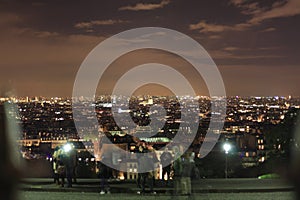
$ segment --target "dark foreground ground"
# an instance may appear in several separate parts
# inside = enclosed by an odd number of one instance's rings
[[[115,200],[141,200],[139,199],[148,200],[157,200],[155,199],[162,200],[171,200],[179,199],[177,200],[189,199],[188,197],[174,197],[170,195],[159,194],[155,195],[146,195],[142,196],[135,194],[122,193],[101,195],[98,193],[71,192],[40,192],[24,191],[19,194],[21,200],[98,200],[102,199]],[[254,193],[212,193],[194,194],[194,198],[189,198],[191,199],[200,200],[295,200],[293,192],[268,192],[258,193],[252,192]]]
[[[282,180],[278,179],[266,179],[262,180],[258,179],[202,179],[193,183],[193,193],[191,197],[183,196],[173,196],[173,186],[166,186],[161,182],[157,180],[155,189],[156,195],[150,194],[140,195],[136,193],[139,191],[134,181],[126,181],[110,180],[111,194],[100,195],[100,181],[97,179],[79,179],[77,184],[74,184],[72,188],[63,188],[53,183],[53,179],[37,179],[24,179],[20,186],[19,197],[20,200],[70,200],[93,200],[106,199],[131,200],[140,199],[144,200],[153,199],[170,199],[174,200],[189,199],[194,200],[201,199],[215,200],[220,199],[237,200],[257,200],[271,200],[275,199],[282,200],[291,200],[295,199],[293,186]]]

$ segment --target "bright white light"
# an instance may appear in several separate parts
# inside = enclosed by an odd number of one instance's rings
[[[223,150],[224,149],[226,154],[228,154],[229,150],[230,152],[231,146],[229,143],[225,143],[223,146]]]
[[[69,152],[72,148],[71,144],[68,143],[63,146],[63,150],[66,152]]]
[[[125,180],[125,178],[123,174],[118,178],[121,180]]]

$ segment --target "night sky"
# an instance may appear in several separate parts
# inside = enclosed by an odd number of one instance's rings
[[[300,96],[300,65],[300,33],[300,0],[294,0],[162,0],[149,1],[123,0],[104,1],[100,0],[71,0],[0,0],[0,94],[9,90],[18,96],[58,96],[67,97],[72,95],[72,89],[77,71],[84,59],[93,48],[105,39],[122,31],[134,28],[152,26],[173,29],[186,34],[201,44],[208,52],[214,60],[222,74],[226,90],[228,95],[253,96],[289,95]],[[139,56],[128,55],[115,62],[105,78],[113,82],[124,70],[124,66],[131,66],[137,63],[147,62],[149,58],[157,56],[161,60],[167,60],[173,56],[149,50],[135,53]],[[200,80],[198,94],[208,95],[205,87]],[[173,58],[167,64],[172,65],[181,62]],[[182,63],[186,68],[189,75],[189,68],[188,64]]]

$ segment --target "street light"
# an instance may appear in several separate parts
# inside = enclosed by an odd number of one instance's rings
[[[68,152],[72,150],[73,146],[69,143],[66,143],[63,147],[64,152],[68,153]]]
[[[228,176],[228,159],[227,159],[229,151],[231,150],[231,145],[229,143],[225,143],[223,146],[223,148],[225,152],[225,177],[227,180]]]

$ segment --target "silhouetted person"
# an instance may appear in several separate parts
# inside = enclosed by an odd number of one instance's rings
[[[194,165],[194,162],[192,158],[191,160],[191,153],[187,152],[183,154],[182,159],[182,171],[180,184],[181,186],[181,194],[184,195],[191,195],[191,178]]]
[[[142,141],[137,141],[137,147],[135,152],[137,157],[137,165],[138,171],[137,178],[136,183],[137,181],[137,186],[138,188],[142,188],[141,182],[142,174],[143,173],[140,173],[142,169],[141,167],[142,165],[140,162],[140,158],[144,155],[142,154],[144,150],[145,148],[146,150],[146,143],[143,139]]]
[[[58,165],[57,161],[59,147],[57,146],[54,150],[52,157],[53,158],[53,162],[52,166],[53,168],[53,173],[54,183],[58,184],[58,185],[60,184],[58,170],[57,171]]]
[[[169,152],[167,148],[166,148],[164,152],[162,153],[160,157],[160,161],[162,166],[162,180],[164,180],[165,173],[167,176],[166,185],[170,184],[169,183],[171,170],[171,166],[173,158],[172,154]]]
[[[195,162],[195,154],[193,151],[190,156],[190,160],[192,167],[191,178],[192,194],[195,193],[194,188],[194,187],[199,179],[200,177],[200,172],[198,167]]]
[[[138,170],[137,179],[136,181],[138,189],[139,188],[141,188],[141,179],[140,166],[141,166],[140,162],[140,158],[142,154],[139,154],[143,152],[143,148],[142,143],[138,143],[136,147],[137,147],[135,152],[137,157],[137,164],[138,168],[137,166]]]
[[[180,155],[176,152],[175,154],[175,158],[176,158],[173,164],[174,178],[173,176],[174,182],[174,195],[176,196],[181,194],[182,193],[181,184],[181,179],[183,168],[182,159]]]
[[[55,155],[53,155],[56,160],[56,169],[58,182],[56,183],[59,185],[61,185],[61,187],[64,187],[65,180],[66,174],[65,160],[65,156],[62,148],[60,148],[53,154]],[[61,179],[61,181],[58,180]]]
[[[72,153],[71,157],[72,155],[73,167],[73,183],[77,183],[77,174],[78,160],[78,156],[76,148],[75,150],[74,148]]]
[[[64,157],[63,161],[65,166],[67,182],[67,187],[72,187],[72,181],[74,174],[75,167],[77,166],[76,150],[72,144],[67,143],[64,147]]]
[[[155,169],[154,163],[155,163],[153,155],[154,152],[150,152],[147,147],[141,147],[143,148],[139,160],[139,168],[140,172],[139,173],[141,185],[141,190],[142,191],[138,192],[143,194],[147,191],[145,191],[147,184],[150,188],[150,193],[155,194],[157,193],[153,191],[154,184],[154,180],[153,182],[154,176],[154,167]]]
[[[110,178],[111,174],[111,169],[106,164],[110,163],[111,162],[109,157],[105,156],[103,156],[101,162],[100,161],[98,168],[99,166],[99,170],[100,186],[100,190],[101,188],[100,194],[110,193],[110,187],[108,183],[108,179]]]

